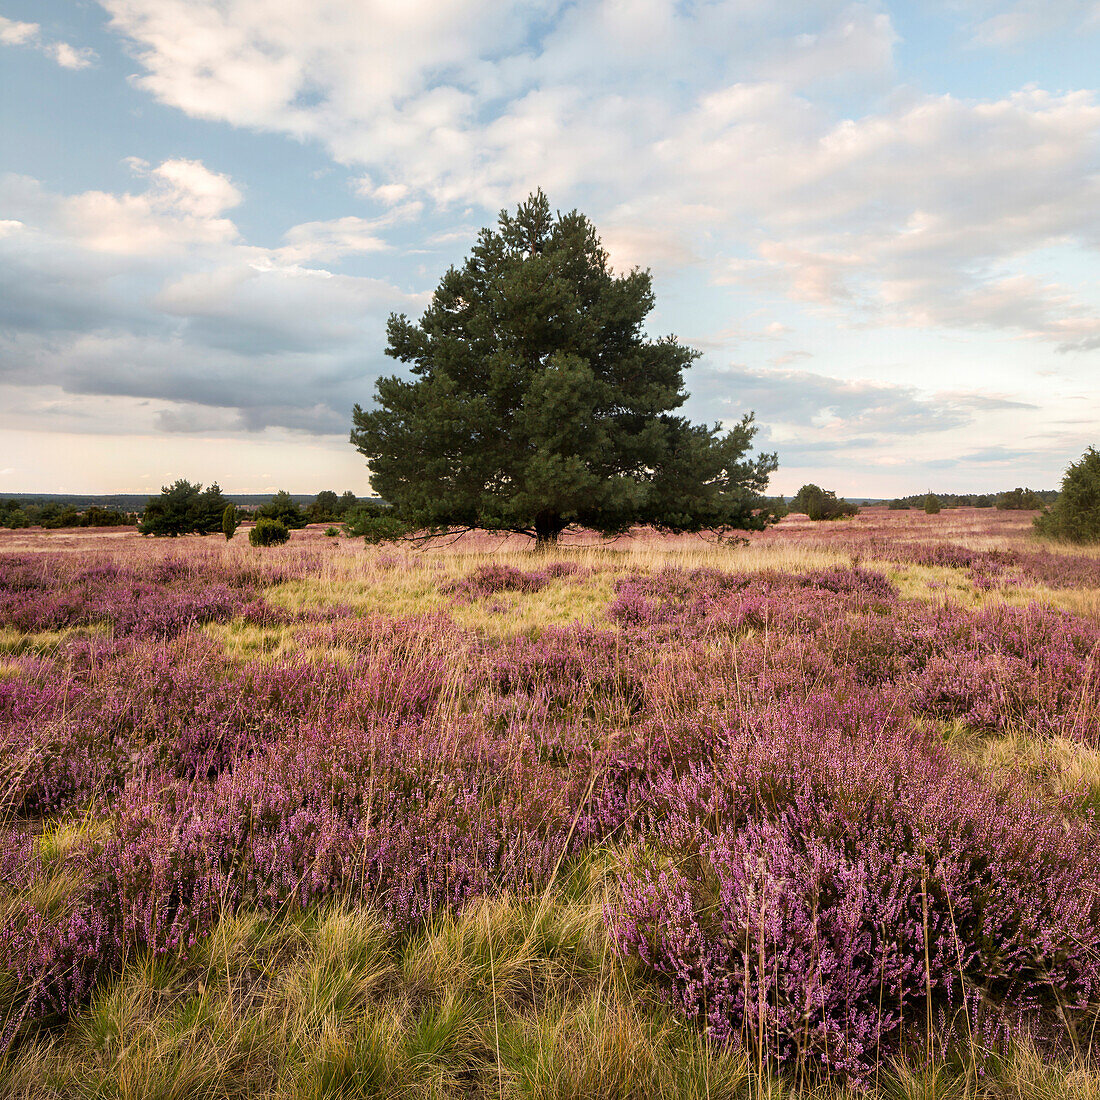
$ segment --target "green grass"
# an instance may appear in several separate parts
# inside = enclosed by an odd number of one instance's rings
[[[0,1062],[0,1096],[23,1100],[299,1100],[335,1097],[467,1097],[503,1100],[615,1100],[819,1097],[823,1100],[854,1100],[860,1094],[837,1085],[801,1084],[760,1071],[742,1052],[710,1044],[699,1028],[667,1011],[612,950],[602,918],[615,852],[605,852],[569,870],[542,899],[485,898],[413,935],[396,935],[369,911],[336,904],[271,919],[249,912],[225,918],[186,960],[135,960],[60,1031],[43,1030]],[[1016,1097],[1100,1099],[1100,1076],[1084,1063],[1052,1060],[1023,1043],[985,1062],[982,1076],[967,1066],[898,1064],[869,1084],[869,1095],[910,1100],[998,1100]]]

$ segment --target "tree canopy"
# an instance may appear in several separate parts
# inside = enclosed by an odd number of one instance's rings
[[[1065,472],[1059,495],[1050,509],[1036,518],[1034,523],[1039,535],[1079,543],[1100,543],[1100,452],[1090,446],[1079,460],[1069,466]]]
[[[286,490],[279,490],[270,501],[261,506],[256,514],[261,517],[278,521],[288,528],[295,529],[303,527],[307,524],[307,517],[298,504]]]
[[[805,514],[812,521],[832,520],[859,514],[858,506],[836,496],[835,491],[823,489],[811,482],[802,486],[791,502],[789,508],[791,512],[800,512]]]
[[[694,424],[674,413],[686,400],[682,373],[699,354],[670,336],[650,340],[642,328],[655,303],[649,271],[614,274],[592,223],[579,212],[552,215],[547,197],[539,190],[511,214],[502,210],[497,227],[483,229],[463,266],[447,270],[418,324],[399,314],[389,317],[387,354],[411,367],[412,378],[381,377],[374,409],[354,408],[351,441],[368,460],[374,490],[392,506],[392,530],[436,532],[476,527],[525,533],[546,542],[575,522],[610,536],[639,523],[674,531],[763,527],[772,517],[761,495],[776,464],[775,455],[748,455],[756,429],[750,413],[728,429]]]
[[[160,496],[151,498],[146,505],[139,527],[140,533],[158,536],[176,536],[189,533],[206,534],[221,531],[224,513],[227,503],[216,481],[203,491],[202,484],[194,484],[184,479],[179,479],[170,486],[163,487]]]

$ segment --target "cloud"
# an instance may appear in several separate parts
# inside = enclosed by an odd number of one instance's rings
[[[811,0],[795,5],[715,2],[687,5],[665,0],[533,0],[524,6],[465,0],[450,3],[320,0],[306,6],[261,0],[100,0],[143,68],[135,82],[162,102],[197,117],[314,140],[357,173],[358,194],[382,206],[498,210],[540,184],[562,207],[575,202],[597,219],[615,266],[705,267],[715,281],[794,298],[849,324],[992,329],[1081,351],[1094,348],[1100,314],[1071,290],[1028,270],[1029,258],[1052,246],[1088,251],[1100,246],[1100,103],[1092,91],[1051,92],[1029,87],[1000,99],[974,101],[904,89],[868,99],[881,106],[862,114],[839,114],[820,93],[848,81],[885,94],[893,82],[897,33],[882,3]],[[370,225],[339,218],[287,240],[288,257],[305,261],[378,247]],[[975,20],[1091,20],[1096,0],[1023,0],[1002,12],[969,0]]]
[[[996,394],[963,391],[928,394],[910,386],[866,380],[844,380],[813,372],[782,368],[764,370],[735,366],[698,372],[703,386],[696,385],[696,394],[718,404],[724,403],[732,416],[753,408],[762,423],[769,425],[774,437],[796,430],[804,437],[808,428],[810,443],[815,433],[827,435],[824,446],[852,446],[858,439],[945,432],[971,424],[979,412],[1035,409],[1033,405]]]
[[[34,43],[39,38],[40,28],[38,24],[25,22],[19,22],[0,16],[0,44],[7,45],[25,45]]]
[[[40,24],[21,22],[0,16],[0,45],[27,46],[36,49],[52,59],[63,68],[74,70],[87,68],[97,60],[97,56],[93,50],[83,47],[75,47],[66,42],[46,40],[42,37]]]
[[[346,274],[320,265],[346,253],[386,244],[379,235],[404,215],[396,211],[368,225],[359,218],[291,227],[282,247],[264,248],[246,243],[228,214],[244,197],[232,180],[194,160],[171,159],[156,165],[130,163],[141,185],[132,192],[56,194],[26,176],[0,178],[0,207],[10,214],[0,235],[0,382],[51,387],[82,402],[107,401],[105,417],[114,409],[116,431],[259,431],[271,426],[332,434],[345,432],[352,403],[367,399],[382,356],[364,360],[363,347],[381,349],[386,315],[424,303],[382,280]],[[44,426],[58,423],[59,403],[35,405]]]
[[[986,0],[970,0],[969,6],[975,10],[978,17],[971,28],[975,41],[987,46],[1010,47],[1061,29],[1066,29],[1077,33],[1093,31],[1100,27],[1100,2],[1096,0],[1018,0],[1001,11],[990,11],[993,6]]]

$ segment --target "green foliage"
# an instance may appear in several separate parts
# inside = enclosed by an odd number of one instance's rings
[[[889,510],[910,510],[911,506],[909,502],[901,498],[890,501],[888,506]]]
[[[837,519],[858,514],[859,507],[837,496],[834,491],[821,489],[818,485],[810,483],[802,486],[790,503],[790,511],[806,514],[809,519],[816,521]]]
[[[932,515],[939,514],[941,510],[941,502],[938,496],[930,492],[924,497],[923,508],[926,514]]]
[[[1010,492],[1005,492],[997,495],[995,507],[999,510],[1040,510],[1043,505],[1037,493],[1030,489],[1017,487]]]
[[[1100,452],[1090,446],[1079,460],[1068,467],[1063,478],[1060,494],[1050,509],[1034,520],[1038,533],[1046,537],[1081,543],[1100,543]]]
[[[674,531],[764,527],[773,517],[759,496],[776,466],[775,455],[747,456],[756,429],[749,414],[730,431],[693,424],[673,412],[684,403],[683,372],[699,354],[670,337],[649,340],[642,327],[655,302],[648,271],[614,275],[591,222],[577,211],[554,217],[541,190],[510,214],[501,212],[497,229],[483,228],[467,261],[444,274],[430,306],[416,325],[403,315],[389,318],[387,355],[411,365],[412,380],[391,376],[378,380],[374,410],[354,409],[351,441],[369,462],[374,489],[392,504],[403,529],[437,531],[474,527],[521,532],[549,542],[573,522],[613,535],[639,522]]]
[[[142,534],[173,537],[190,533],[208,534],[221,530],[223,518],[227,503],[216,481],[203,491],[201,484],[193,484],[185,479],[179,479],[170,486],[162,487],[161,496],[150,498],[138,527]]]
[[[316,498],[306,507],[306,515],[310,523],[319,522],[330,522],[338,517],[339,499],[333,490],[323,490],[317,494]]]
[[[239,524],[236,506],[230,502],[224,509],[222,517],[222,530],[227,541],[232,539],[237,529]]]
[[[960,507],[989,508],[993,507],[998,497],[1012,494],[941,493],[937,494],[941,507],[949,509]],[[1040,503],[1034,507],[1052,503],[1059,494],[1054,490],[1023,490],[1022,492],[1033,494]],[[902,503],[914,508],[923,508],[926,493],[899,498]]]
[[[282,521],[265,516],[260,516],[255,525],[249,532],[249,541],[252,546],[259,547],[285,544],[289,539],[290,535],[288,527]]]
[[[258,511],[258,516],[278,521],[288,528],[295,529],[304,527],[307,522],[307,518],[297,503],[286,490],[280,490],[273,497],[271,501],[263,505]]]
[[[37,525],[50,529],[70,527],[108,527],[132,525],[135,521],[131,513],[94,504],[82,509],[73,504],[50,501],[43,502],[8,500],[0,502],[0,528],[21,529]]]
[[[396,539],[406,535],[411,531],[409,525],[396,514],[393,508],[379,500],[365,500],[359,502],[345,517],[344,527],[349,537],[363,537],[368,544],[375,544]]]
[[[339,528],[334,526],[330,526],[324,531],[325,536],[330,537],[335,537],[339,536],[340,532]]]

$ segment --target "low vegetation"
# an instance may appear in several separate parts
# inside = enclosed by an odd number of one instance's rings
[[[992,510],[936,516],[868,509],[845,525],[781,524],[738,546],[637,541],[529,554],[457,546],[402,553],[302,530],[262,553],[237,540],[138,540],[101,552],[1,554],[0,756],[0,1094],[14,1096],[611,1096],[1098,1096],[1100,1081],[1088,1067],[1100,1003],[1100,860],[1093,809],[1100,804],[1100,557],[1028,543],[1025,516]]]

